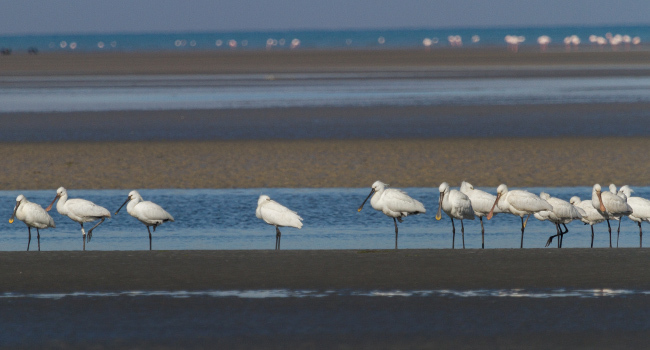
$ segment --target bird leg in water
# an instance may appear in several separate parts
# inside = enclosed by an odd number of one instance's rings
[[[560,231],[559,226],[560,225],[556,224],[556,235],[554,235],[550,236],[546,243],[545,247],[547,247],[551,244],[554,237],[558,237],[558,248],[560,248],[559,240],[560,235]]]
[[[524,232],[526,224],[524,221],[523,216],[519,218],[521,218],[522,227],[521,225],[521,241],[520,248],[523,248],[523,244]],[[526,221],[527,222],[528,218]]]
[[[464,234],[464,226],[462,218],[460,221],[461,221],[461,229],[462,237],[463,249],[465,249]]]
[[[147,227],[146,225],[149,234],[150,248],[151,251],[152,249],[152,236],[151,232],[148,225]],[[154,233],[155,231],[155,225],[154,227]]]
[[[619,222],[617,232],[617,249],[618,247],[619,242],[620,228],[621,222],[623,218],[621,217],[619,220]]]
[[[560,248],[562,247],[563,243],[563,238],[564,234],[568,233],[569,231],[565,224],[564,223],[562,224],[564,228],[564,232],[560,229],[561,234],[560,239]],[[559,224],[558,227],[559,229]]]
[[[641,222],[638,222],[638,224],[640,232],[640,248],[642,248],[642,231]]]
[[[392,218],[394,219],[395,229],[395,249],[398,249],[398,229],[397,222],[396,218]],[[401,218],[400,221],[401,222],[402,222]]]
[[[102,223],[104,222],[105,218],[104,216],[99,222],[88,231],[87,239],[88,243],[91,239],[92,237],[92,231]]]
[[[478,218],[481,223],[481,249],[485,249],[485,230],[483,227],[483,218],[482,216]]]
[[[40,233],[38,227],[37,230],[37,237],[38,247],[38,251],[40,251]]]
[[[82,236],[83,246],[83,250],[85,251],[86,238],[86,234],[83,227],[83,223],[79,224],[81,225]]]
[[[605,220],[607,221],[609,234],[610,240],[610,248],[612,248],[612,241],[611,232],[611,228],[609,220]]]
[[[30,244],[31,240],[31,229],[28,225],[28,242],[27,251],[29,251]]]
[[[589,225],[591,226],[591,248],[593,248],[594,234],[594,232],[593,225]]]
[[[276,250],[280,250],[280,247],[281,233],[278,227],[276,225]]]
[[[453,218],[451,218],[452,228],[452,249],[455,249],[455,227]]]

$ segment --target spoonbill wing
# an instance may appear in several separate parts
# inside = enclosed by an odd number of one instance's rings
[[[137,212],[140,219],[147,221],[166,221],[164,220],[174,221],[174,218],[160,206],[157,204],[149,201],[145,201],[137,204],[135,208]]]
[[[404,191],[396,189],[386,189],[383,195],[382,199],[385,204],[390,210],[395,212],[418,213],[425,213],[426,211],[422,203],[414,199],[407,195]]]
[[[295,212],[272,200],[270,200],[262,205],[260,209],[261,216],[264,221],[271,225],[295,227],[300,229],[304,224],[300,221],[304,220]]]
[[[82,217],[91,217],[96,218],[107,217],[111,217],[110,212],[105,208],[97,205],[92,202],[82,199],[77,198],[73,199],[66,200],[66,205],[67,209],[76,215]]]

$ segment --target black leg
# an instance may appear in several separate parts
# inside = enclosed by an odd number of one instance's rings
[[[38,251],[40,251],[40,233],[38,227],[37,230],[37,237],[38,247]]]
[[[521,239],[520,248],[523,248],[523,242],[524,236],[525,224],[522,215],[521,220],[522,224],[521,229]]]
[[[591,248],[593,248],[594,236],[594,232],[593,225],[589,225],[591,226]]]
[[[152,234],[148,225],[147,227],[146,225],[149,235],[150,250],[152,250]],[[154,232],[155,230],[155,225],[154,227]]]
[[[638,224],[640,232],[640,248],[642,248],[642,226],[640,221]]]
[[[84,252],[85,250],[86,238],[86,234],[83,227],[83,223],[80,223],[81,227],[82,235],[83,247]]]
[[[610,240],[610,248],[612,248],[612,243],[611,228],[609,220],[607,218],[606,222],[607,220],[609,234]]]
[[[483,227],[483,218],[482,216],[478,218],[481,223],[481,249],[485,249],[485,230]]]
[[[452,249],[455,249],[455,227],[453,218],[451,218],[452,228]]]
[[[463,249],[465,249],[464,236],[464,226],[462,218],[460,221],[461,221],[461,229],[462,237]]]
[[[276,225],[276,245],[275,249],[278,250],[280,250],[280,245],[281,233],[278,227]]]
[[[397,222],[396,218],[393,218],[395,227],[395,249],[398,249],[398,229]]]
[[[29,251],[30,244],[31,240],[31,229],[28,225],[28,242],[27,251]]]
[[[91,239],[92,237],[92,231],[102,223],[104,222],[105,218],[104,216],[95,226],[93,226],[88,232],[87,239],[88,243]]]

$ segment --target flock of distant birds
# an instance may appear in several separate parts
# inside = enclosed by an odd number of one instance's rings
[[[640,247],[642,247],[642,221],[650,221],[650,200],[632,196],[633,189],[626,185],[617,190],[615,185],[611,184],[608,191],[603,192],[599,183],[593,186],[591,200],[582,201],[576,195],[568,202],[543,192],[538,196],[525,190],[509,190],[505,184],[499,185],[495,195],[476,189],[469,182],[462,182],[459,190],[451,189],[448,183],[444,182],[439,186],[439,199],[436,220],[441,220],[443,211],[450,217],[452,225],[452,250],[455,246],[455,219],[461,221],[462,245],[465,249],[463,220],[474,220],[477,216],[481,222],[482,248],[485,247],[483,216],[490,220],[497,213],[508,213],[521,217],[521,248],[523,248],[524,231],[530,215],[542,221],[549,221],[555,224],[556,234],[549,237],[546,247],[556,238],[558,249],[562,247],[563,236],[569,231],[565,224],[577,219],[591,226],[591,247],[593,248],[594,232],[593,225],[606,221],[609,229],[610,249],[612,245],[612,232],[609,220],[619,220],[617,235],[620,235],[620,220],[626,216],[639,225]],[[52,203],[45,210],[39,205],[29,201],[21,194],[16,199],[16,204],[8,223],[13,223],[15,217],[27,224],[29,236],[27,251],[31,241],[31,228],[36,228],[39,252],[40,248],[40,229],[55,228],[55,222],[48,213],[58,199],[56,207],[58,212],[81,225],[83,248],[91,240],[93,230],[112,215],[108,210],[85,199],[69,199],[65,188],[60,186]],[[358,209],[359,213],[369,199],[372,207],[393,219],[395,230],[395,249],[398,249],[398,225],[406,216],[427,213],[424,205],[401,190],[392,188],[380,181],[375,181],[370,193]],[[295,212],[273,200],[268,195],[261,195],[257,202],[256,217],[275,227],[276,235],[275,249],[280,250],[281,233],[280,227],[303,228],[302,218]],[[126,205],[128,213],[146,226],[149,234],[149,249],[152,250],[152,235],[150,227],[155,231],[158,226],[167,221],[174,221],[173,217],[159,205],[149,201],[144,201],[141,195],[135,190],[129,193],[125,202],[116,210],[115,215]],[[83,224],[99,220],[86,234]]]

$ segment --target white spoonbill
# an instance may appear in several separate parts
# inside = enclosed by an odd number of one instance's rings
[[[450,217],[452,224],[452,249],[455,249],[455,227],[453,219],[455,218],[460,220],[461,226],[463,249],[465,248],[464,237],[464,230],[463,219],[474,220],[475,216],[472,207],[471,202],[468,196],[461,192],[456,190],[451,190],[449,184],[444,181],[439,187],[439,202],[438,211],[436,215],[436,220],[441,220],[441,210],[445,212]]]
[[[551,205],[553,209],[549,211],[542,211],[534,214],[536,218],[542,221],[547,220],[555,224],[556,228],[556,235],[550,236],[546,244],[547,248],[556,236],[558,240],[558,248],[562,248],[563,239],[563,235],[569,232],[566,224],[574,220],[582,219],[582,217],[587,215],[583,210],[576,207],[570,203],[556,197],[552,197],[547,193],[541,192],[539,197]],[[560,225],[564,226],[564,232],[560,226]]]
[[[608,220],[615,219],[620,219],[621,216],[628,215],[633,212],[631,207],[626,203],[626,199],[611,192],[606,191],[602,193],[602,189],[599,184],[595,184],[592,189],[592,205],[605,219],[607,221],[610,238],[610,248],[612,247],[611,230],[611,226]]]
[[[48,213],[39,205],[29,201],[21,194],[16,199],[16,204],[12,215],[9,221],[11,225],[14,221],[14,217],[15,217],[24,222],[28,228],[28,234],[29,232],[27,250],[28,252],[31,240],[31,228],[33,227],[37,229],[38,250],[40,251],[40,234],[39,229],[54,228],[56,227],[54,221]]]
[[[460,191],[469,197],[475,216],[478,216],[481,224],[482,244],[482,248],[484,248],[484,227],[482,217],[487,216],[492,208],[492,206],[496,199],[496,196],[481,190],[474,189],[473,185],[467,182],[463,181],[460,187]],[[493,215],[503,212],[497,207],[494,207]]]
[[[83,250],[85,250],[86,238],[88,242],[91,240],[93,230],[103,223],[106,218],[110,218],[111,216],[110,212],[105,208],[97,205],[87,200],[75,198],[76,199],[68,199],[68,195],[66,190],[63,186],[57,189],[56,196],[50,205],[44,210],[50,211],[55,202],[59,200],[56,207],[59,214],[67,216],[74,221],[80,223],[81,227],[83,243]],[[90,229],[86,235],[83,225],[84,222],[90,222],[100,220],[97,224]]]
[[[397,189],[386,189],[387,184],[380,181],[375,181],[372,186],[371,192],[358,209],[358,212],[360,212],[368,199],[372,196],[370,203],[375,210],[380,211],[394,220],[395,230],[395,249],[398,249],[398,230],[397,221],[402,222],[405,216],[427,213],[422,203],[408,196],[404,191]]]
[[[593,225],[603,222],[605,219],[592,205],[591,201],[583,201],[577,196],[573,196],[569,202],[573,205],[584,210],[585,214],[581,219],[582,222],[590,225],[591,229],[591,248],[593,248],[594,232]]]
[[[256,217],[266,222],[267,224],[275,226],[276,230],[276,242],[275,249],[280,250],[281,233],[278,227],[294,227],[299,229],[303,227],[302,218],[297,213],[270,199],[270,197],[266,195],[261,195],[258,200],[258,205],[256,211]]]
[[[650,222],[650,200],[640,197],[632,197],[631,195],[634,191],[627,185],[623,185],[620,189],[627,197],[627,203],[632,209],[634,213],[627,215],[631,220],[637,223],[639,227],[640,247],[642,247],[642,230],[641,225],[644,220]]]
[[[515,190],[509,191],[507,186],[504,184],[498,185],[496,199],[490,212],[487,217],[488,221],[494,216],[494,207],[498,206],[499,209],[504,212],[508,212],[514,215],[520,216],[521,220],[521,243],[520,248],[523,248],[523,242],[524,232],[527,222],[531,215],[537,212],[545,210],[549,211],[553,209],[550,204],[534,194],[524,190]],[[526,221],[524,221],[523,217],[527,215]]]
[[[155,233],[156,227],[167,221],[174,221],[174,218],[170,214],[157,204],[150,201],[144,201],[141,195],[136,190],[132,190],[128,195],[126,200],[118,209],[115,213],[116,216],[121,209],[121,208],[128,203],[127,208],[127,212],[146,226],[149,234],[150,250],[152,250],[152,235],[149,227],[152,226]]]

